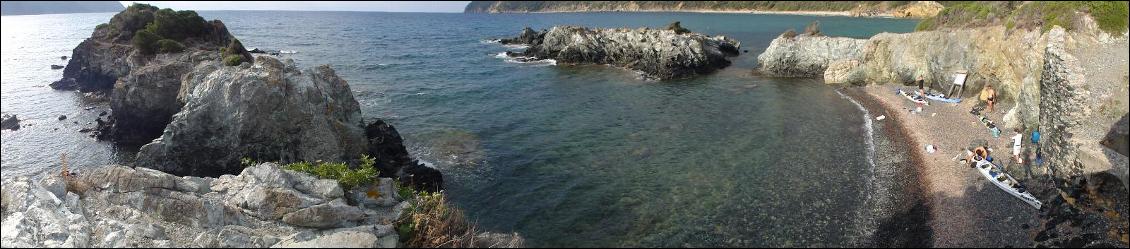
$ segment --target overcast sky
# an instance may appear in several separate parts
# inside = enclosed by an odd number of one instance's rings
[[[282,2],[260,1],[120,1],[123,5],[128,6],[135,2],[146,3],[162,8],[197,10],[291,10],[314,11],[369,11],[392,12],[462,12],[469,1],[396,1],[370,2],[338,1],[294,1]]]

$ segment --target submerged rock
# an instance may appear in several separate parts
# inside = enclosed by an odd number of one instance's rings
[[[246,157],[262,161],[338,161],[353,162],[368,149],[359,105],[346,82],[337,76],[327,65],[299,71],[290,61],[286,64],[270,57],[259,57],[252,66],[210,68],[200,69],[209,73],[193,76],[194,85],[184,96],[185,106],[177,113],[159,138],[143,146],[137,156],[138,164],[176,174],[212,176],[239,171],[239,159]]]
[[[73,176],[48,175],[38,182],[25,177],[5,182],[3,186],[4,212],[2,241],[4,247],[26,246],[31,247],[274,247],[309,245],[354,247],[393,246],[397,243],[375,243],[379,241],[398,241],[398,236],[389,225],[383,225],[379,217],[398,217],[403,210],[390,208],[400,201],[367,207],[346,204],[343,191],[338,183],[332,180],[318,179],[312,175],[280,169],[278,165],[266,163],[244,169],[239,175],[224,175],[218,178],[178,177],[150,169],[109,166],[96,169],[88,174]]]
[[[65,67],[61,65],[53,65],[55,64],[49,66],[51,67],[49,68],[54,69],[62,69]]]
[[[739,42],[722,36],[711,37],[695,33],[679,34],[674,30],[632,29],[591,29],[573,26],[557,26],[547,31],[536,33],[527,27],[518,38],[503,39],[502,43],[521,43],[530,45],[522,54],[539,59],[552,59],[560,63],[607,64],[644,72],[648,76],[663,79],[679,78],[708,73],[729,66],[731,62],[725,57],[738,55]]]
[[[3,114],[2,119],[0,119],[0,130],[17,130],[21,127],[19,123],[20,121],[16,115],[13,115]]]

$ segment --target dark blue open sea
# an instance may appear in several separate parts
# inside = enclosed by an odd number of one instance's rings
[[[798,30],[817,19],[826,35],[868,37],[880,32],[911,32],[916,20],[776,15],[680,13],[447,14],[340,12],[200,11],[207,19],[220,19],[246,46],[297,52],[280,56],[294,59],[302,66],[329,64],[351,84],[367,118],[384,118],[396,126],[415,155],[443,170],[450,199],[485,230],[520,233],[531,246],[662,246],[685,247],[722,246],[852,246],[869,239],[875,229],[867,220],[881,211],[866,206],[871,169],[868,129],[858,108],[819,80],[787,80],[753,76],[757,56],[775,36],[790,28]],[[2,17],[2,112],[16,114],[30,126],[2,133],[3,178],[40,174],[56,167],[63,153],[74,168],[129,162],[134,150],[96,141],[77,131],[108,106],[106,102],[88,101],[75,92],[53,91],[45,85],[61,77],[62,71],[48,69],[51,64],[66,64],[58,57],[66,55],[100,23],[107,22],[113,13]],[[510,49],[487,40],[516,35],[525,25],[539,29],[565,24],[598,27],[663,27],[676,20],[695,32],[725,35],[741,41],[744,53],[732,59],[735,63],[721,72],[685,80],[655,82],[642,80],[636,72],[604,66],[557,66],[546,63],[513,63],[495,55]]]

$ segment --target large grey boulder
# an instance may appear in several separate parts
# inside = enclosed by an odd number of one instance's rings
[[[266,247],[313,246],[354,247],[395,246],[398,237],[387,222],[389,217],[398,217],[403,210],[390,207],[405,204],[400,201],[375,205],[350,205],[346,203],[347,196],[336,181],[316,178],[308,174],[281,169],[277,164],[266,163],[245,168],[239,175],[224,175],[218,178],[180,177],[151,169],[108,166],[95,169],[86,174],[65,177],[53,174],[35,180],[25,177],[7,181],[3,185],[3,224],[2,247]]]
[[[835,61],[850,61],[859,59],[867,40],[841,37],[816,36],[804,34],[793,37],[782,36],[773,40],[763,53],[758,56],[758,63],[763,74],[780,77],[814,77],[823,76],[826,69]]]
[[[680,78],[709,73],[731,65],[725,57],[738,55],[739,42],[722,36],[710,36],[694,33],[678,34],[674,31],[643,28],[635,29],[592,29],[574,26],[556,26],[545,32],[533,33],[527,27],[518,38],[506,40],[510,42],[524,42],[530,45],[521,55],[542,59],[554,59],[557,63],[580,64],[607,64],[639,71],[650,77],[662,79]]]
[[[160,137],[142,147],[137,157],[137,164],[180,175],[214,176],[239,171],[239,159],[247,157],[263,161],[293,162],[298,161],[354,161],[369,149],[359,105],[352,95],[348,84],[326,65],[299,71],[292,62],[283,63],[273,57],[261,56],[251,65],[217,68],[205,76],[194,74],[195,80],[199,80],[184,97],[185,105],[173,118]]]
[[[159,54],[146,63],[133,65],[131,73],[122,77],[115,83],[111,96],[111,108],[114,110],[112,120],[114,127],[112,135],[116,141],[139,144],[144,144],[159,136],[174,115],[184,104],[178,94],[183,91],[190,91],[194,83],[199,80],[198,77],[191,77],[187,74],[209,72],[220,66],[220,54],[209,51],[196,51],[167,54]]]

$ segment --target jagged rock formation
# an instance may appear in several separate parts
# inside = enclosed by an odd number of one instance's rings
[[[20,127],[19,121],[20,121],[16,115],[3,114],[2,119],[0,119],[0,129],[7,130],[18,130]]]
[[[3,247],[282,247],[305,246],[396,247],[399,239],[390,222],[400,215],[408,203],[400,201],[395,191],[379,193],[385,201],[368,201],[364,195],[347,195],[336,181],[316,178],[308,174],[284,170],[271,162],[244,169],[239,175],[224,175],[218,178],[178,177],[146,168],[133,169],[123,166],[106,166],[81,175],[48,175],[37,181],[24,177],[3,183]],[[387,185],[380,189],[391,189],[391,179],[382,179],[378,185]],[[365,203],[369,205],[352,205],[347,203]]]
[[[120,11],[125,8],[117,1],[4,1],[0,3],[0,15],[27,15],[50,14],[83,13],[91,13],[114,12]]]
[[[922,18],[936,15],[943,9],[942,5],[934,1],[899,2],[889,1],[850,1],[828,2],[780,1],[473,1],[465,7],[465,13],[520,13],[543,12],[650,12],[660,11],[666,12],[723,11],[741,12],[764,11],[797,12],[811,11],[818,12],[837,12],[853,16],[874,16]]]
[[[634,29],[591,29],[573,26],[558,26],[544,32],[534,33],[527,27],[518,38],[505,40],[504,44],[522,43],[530,46],[520,55],[543,59],[552,59],[560,63],[607,64],[640,71],[651,77],[662,79],[680,78],[712,72],[730,65],[726,57],[738,55],[739,42],[722,36],[711,37],[695,33],[678,34],[671,30],[656,30],[644,28]]]
[[[228,31],[225,25],[219,20],[207,22],[190,11],[175,12],[168,9],[162,10],[146,5],[133,5],[112,17],[110,22],[96,27],[90,38],[86,39],[75,48],[64,72],[62,79],[51,84],[53,89],[68,90],[76,89],[83,92],[102,91],[111,91],[111,108],[115,110],[111,118],[114,125],[112,131],[104,136],[114,140],[129,143],[145,143],[159,135],[170,118],[185,103],[175,97],[181,86],[181,78],[200,62],[219,61],[221,56],[221,48],[243,54],[250,56]],[[159,21],[166,26],[180,25],[196,27],[198,30],[181,30],[186,34],[176,34],[180,40],[166,39],[172,43],[181,44],[181,51],[166,51],[154,54],[149,54],[136,47],[136,34],[150,30],[147,26]],[[181,15],[199,18],[195,20],[183,20],[167,17],[169,15]],[[175,23],[165,19],[174,19]]]
[[[179,175],[216,175],[239,171],[239,159],[246,157],[267,161],[293,162],[298,161],[353,161],[368,150],[359,106],[348,85],[327,66],[299,71],[291,62],[287,64],[270,57],[259,57],[253,65],[236,67],[201,65],[200,70],[192,72],[187,83],[184,107],[174,116],[161,137],[142,147],[138,155],[138,164]],[[169,95],[177,92],[164,92]]]

